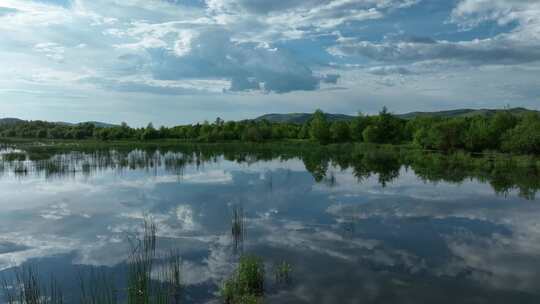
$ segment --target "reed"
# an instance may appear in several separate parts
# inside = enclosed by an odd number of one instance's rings
[[[6,279],[2,280],[2,286],[4,297],[8,304],[64,304],[64,298],[62,289],[55,278],[52,275],[47,285],[42,281],[38,271],[32,266],[27,266],[14,270],[14,279]]]
[[[233,239],[234,247],[235,251],[242,249],[243,243],[245,239],[246,235],[245,222],[245,218],[244,211],[242,206],[235,205],[232,210],[231,225],[231,234]]]

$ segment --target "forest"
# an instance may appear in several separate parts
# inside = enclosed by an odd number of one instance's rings
[[[519,154],[540,154],[540,114],[533,112],[522,115],[516,115],[502,110],[491,116],[453,117],[417,117],[410,119],[399,118],[384,108],[376,115],[367,115],[359,114],[351,121],[329,121],[321,110],[317,110],[311,119],[304,124],[286,123],[274,123],[264,120],[225,121],[219,118],[214,121],[180,126],[155,128],[152,123],[143,128],[133,128],[124,123],[114,127],[97,127],[91,123],[70,125],[40,121],[28,121],[0,125],[0,136],[6,138],[57,139],[79,140],[90,139],[105,141],[121,140],[146,141],[165,139],[174,139],[186,141],[208,143],[234,141],[258,142],[281,141],[314,141],[323,145],[335,143],[360,142],[379,144],[411,144],[419,148],[449,152],[461,150],[474,153],[498,151]]]

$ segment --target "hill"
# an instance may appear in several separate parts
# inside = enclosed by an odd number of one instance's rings
[[[266,120],[270,122],[277,123],[291,123],[302,124],[311,119],[313,114],[305,113],[292,113],[290,114],[267,114],[256,118],[255,120],[258,121]],[[355,117],[353,116],[342,114],[334,114],[324,113],[328,121],[347,121],[351,120]]]
[[[69,126],[74,126],[84,124],[88,124],[86,123],[93,124],[95,127],[100,128],[109,128],[118,127],[119,125],[95,121],[86,121],[88,122],[74,123],[60,122],[56,122],[57,124],[61,124]]]
[[[20,119],[14,118],[4,118],[0,119],[0,125],[11,125],[24,122],[25,121]]]
[[[444,111],[430,112],[414,112],[398,115],[400,118],[407,119],[411,119],[417,117],[444,117],[448,118],[455,117],[470,117],[480,115],[489,117],[494,115],[499,112],[507,111],[515,115],[523,115],[530,112],[537,112],[539,111],[530,110],[525,108],[517,107],[519,108],[501,109],[460,109]]]
[[[537,111],[531,110],[524,108],[512,108],[510,109],[460,109],[443,111],[427,112],[413,112],[402,114],[397,114],[395,115],[403,119],[412,119],[416,117],[442,117],[446,118],[459,117],[469,117],[479,115],[488,116],[492,116],[501,111],[508,111],[515,115],[523,115],[529,112],[539,112]],[[312,114],[308,113],[293,113],[289,114],[268,114],[255,118],[256,121],[267,120],[274,123],[291,123],[302,124],[308,121],[312,118]],[[340,114],[328,114],[327,112],[326,116],[329,121],[347,121],[352,120],[355,116]]]
[[[101,122],[93,121],[89,121],[87,122],[76,123],[60,122],[53,122],[56,124],[70,126],[74,126],[86,123],[90,123],[99,128],[110,128],[118,126],[113,124]],[[30,122],[29,121],[16,118],[0,118],[0,126],[5,125],[12,125],[21,123]]]

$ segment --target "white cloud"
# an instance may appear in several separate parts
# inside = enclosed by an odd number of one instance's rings
[[[55,61],[56,61],[60,62],[64,60],[65,47],[58,45],[60,44],[50,42],[48,43],[39,43],[34,46],[34,50],[39,53],[42,53],[47,57]]]

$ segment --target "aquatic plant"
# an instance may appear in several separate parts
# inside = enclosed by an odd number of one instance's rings
[[[144,222],[144,230],[142,239],[138,239],[132,242],[132,249],[128,261],[128,286],[127,290],[128,298],[128,304],[150,304],[151,278],[151,273],[156,251],[156,237],[157,227],[151,220],[145,219]]]
[[[117,292],[115,285],[114,278],[103,271],[97,271],[93,269],[86,273],[79,272],[80,292],[80,304],[114,304],[118,303],[117,296]]]
[[[130,238],[131,248],[127,263],[127,288],[123,290],[115,287],[114,277],[102,271],[92,269],[88,272],[79,272],[79,279],[80,295],[79,304],[114,304],[119,303],[119,292],[126,292],[127,304],[180,304],[182,287],[181,274],[181,258],[178,252],[172,251],[162,258],[157,258],[157,225],[150,219],[145,219],[141,237]],[[64,304],[63,291],[54,277],[49,278],[47,287],[41,280],[44,276],[31,266],[17,268],[14,272],[14,280],[4,279],[1,283],[0,290],[8,304]],[[155,267],[158,262],[162,263],[160,268]]]
[[[57,281],[53,276],[50,277],[48,285],[42,281],[38,271],[32,266],[27,266],[14,270],[14,280],[4,279],[1,286],[5,299],[8,304],[64,304],[64,298],[62,290]]]
[[[293,269],[291,264],[285,261],[283,261],[276,265],[276,266],[274,270],[274,275],[275,283],[279,285],[289,284],[292,280],[292,273]]]
[[[221,290],[221,294],[225,304],[262,303],[262,298],[264,294],[264,286],[265,268],[261,259],[253,256],[244,256],[240,258],[238,267],[229,279],[224,282]]]

